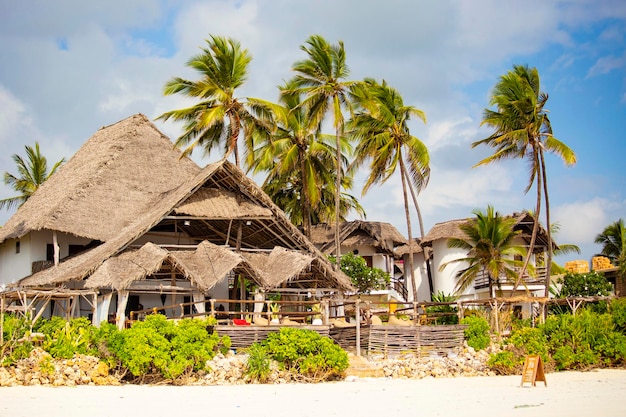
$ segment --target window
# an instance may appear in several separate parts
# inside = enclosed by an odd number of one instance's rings
[[[19,254],[21,249],[21,245],[20,241],[16,241],[15,249],[15,253],[18,254]]]

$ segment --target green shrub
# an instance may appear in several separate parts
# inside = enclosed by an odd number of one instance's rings
[[[155,376],[161,376],[168,379],[175,379],[184,374],[206,368],[206,361],[214,357],[218,350],[228,348],[230,339],[220,339],[217,334],[209,333],[208,328],[216,323],[214,319],[184,319],[177,324],[167,320],[165,316],[158,314],[148,316],[145,321],[135,322],[131,328],[123,330],[121,339],[113,338],[114,343],[108,346],[119,360],[121,365],[129,371],[134,377]]]
[[[626,298],[619,298],[611,301],[609,308],[611,314],[615,325],[617,330],[623,333],[626,333]]]
[[[271,359],[277,362],[280,368],[293,373],[308,380],[319,381],[336,379],[343,375],[349,364],[347,353],[330,338],[321,336],[316,332],[310,330],[293,328],[281,328],[279,332],[272,332],[261,344]]]
[[[544,364],[550,362],[550,356],[548,350],[548,344],[547,339],[543,331],[539,328],[523,327],[513,332],[507,342],[516,348],[521,352],[520,356],[531,355],[540,355],[544,363]]]
[[[499,374],[504,375],[511,375],[520,373],[523,362],[523,357],[510,350],[504,350],[491,355],[487,363],[490,368]]]
[[[487,348],[491,341],[489,333],[490,329],[488,321],[482,317],[471,315],[473,316],[468,316],[462,319],[461,324],[468,325],[468,326],[464,331],[464,335],[468,345],[478,351]]]
[[[246,374],[249,375],[252,381],[263,383],[267,381],[271,372],[271,358],[266,348],[259,343],[254,343],[247,349],[248,357],[246,368]]]
[[[425,309],[427,313],[437,316],[434,324],[439,325],[453,325],[459,323],[457,311],[457,307],[452,305],[447,304],[447,305],[430,306]],[[458,297],[452,295],[448,295],[440,291],[439,293],[434,293],[430,296],[433,302],[452,302],[456,301]]]
[[[59,317],[55,316],[48,320],[43,320],[38,324],[37,329],[46,336],[42,347],[54,358],[70,359],[76,354],[84,354],[97,355],[97,350],[92,342],[92,336],[95,329],[87,318],[83,317],[73,319],[68,322]]]
[[[30,322],[23,317],[10,314],[5,314],[3,324],[3,338],[4,342],[0,348],[0,366],[11,365],[18,360],[28,357],[33,348],[33,345],[26,336],[30,333]]]

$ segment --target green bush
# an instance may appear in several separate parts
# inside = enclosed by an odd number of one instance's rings
[[[310,330],[293,328],[281,328],[279,332],[272,332],[260,345],[267,355],[273,360],[277,362],[280,368],[306,379],[316,381],[331,380],[342,377],[349,364],[347,353],[330,338],[321,336],[316,332]],[[252,363],[248,367],[248,371],[253,373],[249,375],[255,377],[254,373],[265,372],[265,363]],[[255,355],[254,361],[263,356],[258,347],[251,348]]]
[[[4,366],[13,364],[18,360],[28,357],[33,348],[33,344],[29,341],[27,337],[30,333],[30,328],[29,321],[23,317],[10,314],[5,314],[3,324],[3,337],[4,343],[0,348],[0,365]]]
[[[97,355],[98,352],[93,343],[93,333],[95,329],[87,318],[83,317],[73,319],[68,322],[62,318],[56,316],[48,320],[43,320],[35,327],[46,336],[42,347],[54,358],[70,359],[76,354],[82,354]]]
[[[459,323],[457,311],[457,307],[449,304],[447,305],[430,306],[425,309],[427,313],[436,315],[437,317],[434,324],[439,325],[453,325]],[[448,295],[440,291],[439,293],[434,293],[430,296],[433,302],[455,302],[458,297],[452,295]]]
[[[177,324],[167,320],[165,316],[159,314],[147,316],[145,321],[135,322],[131,328],[122,331],[122,339],[114,338],[114,343],[108,345],[123,366],[135,377],[155,376],[161,376],[168,379],[175,379],[184,374],[206,368],[206,361],[214,357],[218,350],[228,348],[230,344],[229,338],[221,339],[217,334],[209,333],[207,328],[215,324],[214,319],[184,319]]]
[[[548,350],[548,341],[543,331],[538,328],[525,327],[517,330],[512,333],[507,342],[509,344],[515,347],[521,353],[520,357],[527,355],[540,355],[545,365],[551,359]]]
[[[611,301],[609,306],[609,310],[612,316],[615,325],[617,330],[623,333],[626,333],[626,298],[619,298]]]
[[[510,350],[504,350],[491,355],[487,363],[491,369],[501,375],[508,375],[519,374],[521,371],[523,363],[523,357],[515,352]]]
[[[259,343],[255,343],[247,349],[248,357],[246,368],[246,374],[249,375],[252,381],[263,383],[267,381],[271,372],[271,358],[266,348]]]
[[[489,323],[485,318],[473,315],[462,318],[461,324],[468,325],[464,332],[464,335],[468,345],[478,351],[487,348],[491,341],[489,333],[490,329]]]

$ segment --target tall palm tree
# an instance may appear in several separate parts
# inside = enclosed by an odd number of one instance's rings
[[[308,58],[294,63],[292,69],[296,74],[293,80],[294,88],[304,93],[303,105],[308,109],[312,125],[319,129],[328,113],[332,113],[336,139],[336,161],[335,206],[335,225],[336,267],[339,271],[341,253],[339,237],[339,226],[341,190],[342,181],[341,176],[341,163],[342,159],[341,138],[344,128],[344,120],[343,111],[351,107],[349,95],[349,90],[356,82],[346,80],[349,74],[349,70],[346,64],[346,56],[343,42],[339,41],[337,45],[330,45],[321,35],[311,35],[301,48],[308,56]]]
[[[18,153],[11,156],[17,167],[18,174],[16,175],[4,171],[3,182],[12,188],[21,195],[0,200],[0,210],[5,209],[9,210],[16,206],[21,206],[65,161],[65,157],[55,163],[48,173],[47,161],[46,157],[41,154],[38,142],[35,142],[35,147],[25,146],[26,156],[26,161]]]
[[[267,187],[276,196],[290,194],[300,206],[298,209],[292,208],[292,221],[296,219],[301,220],[295,224],[302,224],[306,236],[310,238],[311,209],[320,203],[323,189],[327,189],[326,184],[332,183],[335,176],[336,161],[334,156],[336,152],[329,136],[320,134],[319,129],[310,123],[308,110],[302,106],[301,94],[291,81],[279,88],[281,92],[279,103],[256,99],[249,99],[250,111],[264,124],[273,127],[272,132],[258,130],[253,136],[254,142],[254,153],[249,153],[247,164],[256,173],[264,171],[270,174],[266,181]],[[343,150],[350,150],[349,144],[342,136],[341,143]],[[282,185],[286,190],[276,189]],[[352,184],[344,182],[344,187]],[[281,201],[286,202],[282,197]]]
[[[480,161],[477,166],[508,159],[522,159],[528,162],[530,173],[529,182],[524,192],[528,192],[536,182],[536,203],[534,223],[529,249],[518,277],[517,284],[521,281],[533,252],[538,231],[542,197],[545,199],[546,217],[546,224],[550,226],[550,215],[546,168],[544,156],[545,151],[556,154],[569,166],[576,164],[576,155],[567,145],[553,136],[548,110],[544,108],[549,96],[540,91],[540,78],[537,69],[516,64],[511,71],[501,77],[495,86],[490,101],[490,105],[496,106],[496,110],[484,109],[482,124],[495,128],[494,133],[487,138],[474,142],[472,147],[484,144],[496,149],[494,154]],[[552,262],[552,241],[550,228],[548,226],[548,255],[546,266],[545,296],[549,295],[550,273],[550,266]]]
[[[202,53],[191,58],[186,65],[200,73],[201,78],[195,82],[178,77],[171,78],[164,87],[164,95],[180,94],[201,100],[190,107],[163,113],[156,119],[184,121],[184,132],[175,142],[176,146],[183,147],[183,155],[190,155],[196,146],[201,146],[207,154],[222,143],[225,147],[225,158],[234,152],[236,165],[239,166],[238,141],[242,127],[248,136],[254,128],[256,121],[251,116],[240,99],[236,97],[235,90],[247,80],[248,68],[252,58],[247,49],[242,49],[238,41],[234,39],[211,35],[206,47],[202,48]]]
[[[601,254],[607,257],[618,266],[619,270],[620,276],[626,277],[626,227],[623,219],[620,219],[605,227],[602,233],[598,234],[595,239],[595,243],[603,245]]]
[[[429,155],[427,148],[421,140],[411,134],[407,123],[413,117],[426,121],[424,113],[415,107],[405,105],[400,94],[384,81],[380,84],[371,79],[366,79],[360,88],[355,89],[355,96],[360,107],[349,123],[350,132],[358,142],[355,152],[354,165],[358,167],[366,161],[370,161],[370,172],[363,189],[363,193],[367,192],[372,185],[385,183],[399,168],[402,186],[409,243],[413,241],[407,188],[413,187],[418,191],[422,190],[427,184],[430,176]],[[413,291],[413,299],[417,301],[417,288],[414,273],[413,257],[411,253],[409,260],[410,277]]]
[[[494,285],[500,289],[501,277],[512,282],[516,280],[518,268],[522,262],[515,259],[515,255],[522,256],[526,254],[524,247],[514,243],[514,239],[521,233],[514,230],[516,222],[514,218],[501,216],[492,206],[488,206],[486,211],[474,210],[475,218],[460,226],[467,238],[450,238],[447,244],[449,248],[459,248],[467,251],[467,257],[453,260],[441,265],[440,271],[444,270],[447,266],[454,263],[465,262],[468,266],[457,273],[456,293],[460,294],[474,282],[476,278],[483,274],[487,275],[488,279],[490,296],[494,297]]]

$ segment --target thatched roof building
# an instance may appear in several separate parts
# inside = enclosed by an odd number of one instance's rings
[[[469,218],[467,219],[460,219],[452,220],[435,224],[421,242],[421,247],[432,246],[434,240],[455,238],[462,239],[466,239],[467,235],[459,227],[473,220]],[[532,216],[526,211],[521,213],[513,213],[510,217],[514,218],[516,222],[514,229],[521,231],[521,237],[527,241],[530,241],[534,220]],[[536,251],[541,253],[547,246],[548,240],[546,230],[540,225],[537,237],[536,246]]]
[[[236,166],[224,159],[200,169],[191,160],[184,158],[144,115],[135,115],[99,131],[27,201],[0,231],[0,241],[23,236],[31,231],[48,230],[92,239],[99,244],[52,267],[33,274],[19,281],[17,287],[65,286],[79,288],[84,284],[88,288],[125,289],[133,282],[143,280],[165,268],[189,280],[202,291],[208,290],[230,271],[241,271],[262,287],[287,284],[305,288],[323,287],[352,290],[349,278],[342,273],[335,272],[327,259],[288,219],[263,191]],[[248,252],[267,252],[269,260],[260,265],[255,263]],[[163,237],[185,241],[184,245],[171,244]]]
[[[112,125],[99,129],[50,179],[46,181],[6,223],[0,230],[0,243],[9,238],[19,238],[32,231],[47,230],[62,232],[102,242],[112,239],[161,200],[164,195],[179,187],[184,180],[198,173],[201,169],[189,158],[181,158],[180,152],[174,148],[171,141],[159,131],[144,115],[138,114]]]

